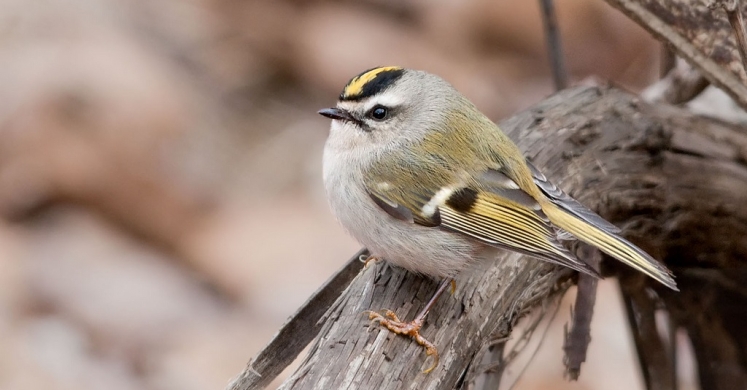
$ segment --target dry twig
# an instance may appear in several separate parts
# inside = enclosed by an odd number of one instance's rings
[[[564,348],[565,357],[564,361],[566,368],[565,375],[572,380],[577,380],[580,374],[581,365],[586,359],[586,355],[591,338],[590,334],[591,328],[591,323],[596,297],[598,280],[591,276],[584,274],[579,274],[579,278],[578,285],[575,308],[572,314],[572,323],[570,331],[566,330],[566,335],[563,350]],[[599,271],[601,259],[601,254],[598,250],[584,245],[581,249],[581,257],[587,261],[595,270]]]
[[[741,0],[717,0],[711,4],[711,8],[718,6],[722,7],[726,12],[730,24],[737,41],[740,54],[744,70],[747,72],[747,32],[745,28],[745,24],[742,11]]]
[[[548,55],[552,69],[552,75],[556,90],[560,90],[565,89],[568,85],[568,77],[563,58],[560,37],[553,0],[540,0],[540,4],[542,9],[542,18],[546,36],[546,40],[548,48]]]

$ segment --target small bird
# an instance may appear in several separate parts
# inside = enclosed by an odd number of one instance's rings
[[[391,311],[381,314],[369,312],[371,318],[395,333],[409,335],[426,348],[426,353],[434,357],[433,369],[438,363],[436,347],[418,333],[428,311],[458,273],[475,262],[495,259],[501,249],[512,250],[598,277],[598,273],[562,245],[561,241],[576,239],[588,244],[675,290],[676,285],[669,270],[642,250],[619,235],[620,230],[572,198],[552,183],[525,158],[517,146],[490,120],[445,80],[427,72],[386,65],[368,70],[351,79],[340,94],[336,107],[319,110],[319,114],[332,119],[323,157],[323,179],[330,207],[342,226],[375,256],[416,273],[443,280],[437,292],[412,322],[403,322]]]

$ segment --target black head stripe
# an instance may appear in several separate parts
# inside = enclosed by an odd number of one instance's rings
[[[340,101],[358,101],[380,93],[388,88],[404,74],[404,69],[399,67],[378,67],[366,71],[355,77],[347,84],[340,96]]]

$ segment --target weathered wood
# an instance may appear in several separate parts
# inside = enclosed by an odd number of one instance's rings
[[[602,274],[623,271],[626,290],[644,292],[655,306],[670,310],[673,327],[690,330],[698,359],[711,359],[699,365],[701,378],[724,384],[717,390],[744,378],[747,335],[741,328],[713,318],[737,311],[736,298],[745,299],[747,244],[747,141],[746,129],[700,117],[667,105],[650,104],[624,92],[608,87],[581,87],[562,92],[502,123],[502,128],[525,150],[528,157],[566,191],[623,229],[627,237],[659,259],[664,259],[676,273],[682,293],[671,292],[642,276],[608,262],[602,264]],[[459,276],[455,296],[442,297],[429,316],[421,333],[435,343],[441,354],[441,364],[428,375],[421,372],[430,365],[420,346],[408,339],[370,325],[363,310],[393,309],[401,318],[411,319],[434,291],[438,283],[380,263],[361,272],[327,313],[326,320],[305,361],[281,387],[287,389],[438,389],[465,388],[473,378],[486,344],[492,337],[509,335],[518,318],[550,297],[564,292],[570,272],[530,258],[508,253],[491,266]],[[704,280],[726,292],[701,292]],[[637,345],[642,357],[650,355],[649,345]],[[726,375],[717,370],[728,367]],[[735,323],[741,325],[747,320],[739,319]],[[723,342],[712,341],[723,335]],[[688,305],[699,311],[690,313]]]
[[[317,335],[322,325],[323,316],[359,272],[362,267],[361,256],[368,255],[365,249],[360,251],[355,255],[334,275],[318,289],[278,331],[270,342],[256,357],[248,362],[246,368],[226,386],[228,390],[245,390],[265,387],[284,370]]]
[[[598,279],[589,275],[579,273],[576,298],[572,313],[572,323],[570,329],[566,328],[566,333],[563,346],[564,354],[565,376],[571,380],[578,380],[581,370],[582,363],[586,362],[586,355],[591,339],[591,324],[596,298]],[[602,255],[596,248],[585,246],[579,255],[586,260],[588,264],[598,271],[600,267]]]
[[[736,38],[725,12],[719,7],[714,7],[716,0],[604,0],[609,4],[618,9],[650,32],[653,36],[666,43],[680,56],[697,68],[713,84],[724,90],[743,108],[747,109],[747,74],[743,66]]]
[[[638,357],[643,376],[648,390],[669,390],[677,388],[676,383],[675,357],[671,350],[675,347],[660,337],[656,321],[656,310],[657,302],[649,297],[645,288],[634,283],[626,282],[623,278],[622,288],[627,317],[632,331],[635,344],[639,352]]]
[[[513,254],[504,259],[500,266],[457,279],[458,287],[454,296],[445,296],[434,307],[421,333],[439,346],[441,364],[429,375],[421,373],[432,364],[420,346],[405,337],[395,336],[373,324],[361,313],[365,310],[391,308],[401,317],[411,319],[435,290],[438,283],[381,263],[367,269],[354,281],[334,309],[334,313],[325,325],[303,364],[284,384],[282,388],[315,389],[405,389],[452,388],[462,381],[469,366],[465,363],[475,359],[485,337],[495,330],[497,324],[513,324],[522,313],[523,308],[539,303],[544,297],[562,289],[557,283],[560,277],[568,274],[552,272],[555,267],[544,264],[525,265],[526,261],[520,256]]]

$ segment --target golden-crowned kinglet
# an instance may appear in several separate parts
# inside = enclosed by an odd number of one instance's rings
[[[610,256],[648,275],[672,289],[677,289],[670,271],[636,246],[618,235],[619,229],[573,199],[553,184],[526,159],[515,144],[468,100],[441,78],[426,72],[389,66],[371,69],[355,77],[344,87],[336,107],[320,110],[320,114],[332,119],[330,133],[324,150],[323,165],[324,184],[332,211],[348,232],[369,249],[372,255],[414,272],[444,280],[437,294],[412,323],[402,323],[389,311],[386,318],[372,312],[371,317],[396,332],[416,335],[429,308],[453,276],[473,262],[495,258],[498,249],[510,249],[596,276],[595,270],[560,244],[560,239],[575,238],[593,246]],[[432,345],[417,335],[416,339],[432,354],[437,353]]]

